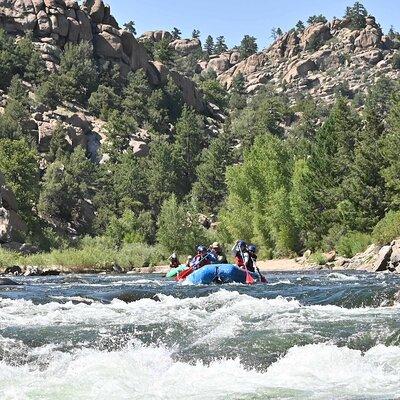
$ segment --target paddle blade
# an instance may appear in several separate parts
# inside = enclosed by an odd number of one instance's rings
[[[246,272],[246,284],[247,284],[251,285],[255,283],[255,281],[253,277],[251,275],[247,269]]]
[[[177,281],[181,281],[183,280],[192,273],[194,272],[194,270],[191,266],[189,269],[183,271],[179,274],[177,275],[176,280]]]

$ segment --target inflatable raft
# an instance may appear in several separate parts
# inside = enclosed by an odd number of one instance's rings
[[[214,283],[220,284],[229,283],[246,283],[246,271],[237,267],[236,265],[226,264],[214,264],[205,266],[189,275],[184,282],[191,284],[202,285],[206,285]],[[250,273],[256,283],[260,283],[261,281],[260,275],[256,273]]]
[[[166,275],[166,278],[172,278],[176,277],[179,273],[184,271],[184,270],[188,269],[187,265],[183,264],[176,268],[171,269]]]

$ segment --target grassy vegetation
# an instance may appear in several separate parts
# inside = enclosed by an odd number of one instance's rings
[[[63,250],[54,250],[48,253],[42,253],[26,256],[0,249],[0,269],[4,269],[9,266],[16,265],[25,266],[30,265],[42,268],[56,268],[73,272],[82,272],[89,271],[98,272],[110,270],[116,265],[127,271],[137,268],[148,267],[158,265],[165,263],[168,256],[166,251],[159,246],[150,246],[142,244],[126,244],[119,248],[111,247],[103,240],[97,240],[89,239],[83,241],[81,245],[77,248],[71,248]]]

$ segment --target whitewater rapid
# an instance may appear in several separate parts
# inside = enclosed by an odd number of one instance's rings
[[[343,274],[301,277],[279,274],[269,287],[258,289],[237,285],[223,288],[177,288],[159,278],[105,279],[94,278],[74,283],[67,281],[32,281],[23,289],[0,291],[0,399],[13,400],[116,399],[329,399],[395,399],[400,397],[400,305],[391,298],[399,282],[368,276]],[[110,297],[110,286],[123,293],[150,290],[151,297],[129,302]],[[332,304],[325,304],[321,296],[332,296],[331,291],[340,294]],[[360,287],[363,288],[363,305],[359,305]],[[159,293],[153,300],[152,290]],[[290,289],[292,296],[283,296]],[[381,300],[382,292],[388,295]]]

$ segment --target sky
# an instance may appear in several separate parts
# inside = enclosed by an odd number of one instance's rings
[[[215,37],[224,35],[229,47],[239,44],[243,36],[247,34],[256,36],[260,50],[271,43],[271,29],[278,26],[285,31],[289,30],[300,20],[306,21],[310,15],[323,14],[330,20],[335,16],[342,17],[347,6],[353,4],[355,0],[185,0],[107,0],[113,14],[121,25],[130,20],[135,21],[138,34],[151,30],[170,30],[175,26],[182,30],[182,37],[190,37],[194,28],[200,29],[202,41],[209,35]],[[393,25],[400,30],[400,8],[399,0],[364,0],[362,2],[369,12],[376,17],[385,32]]]

